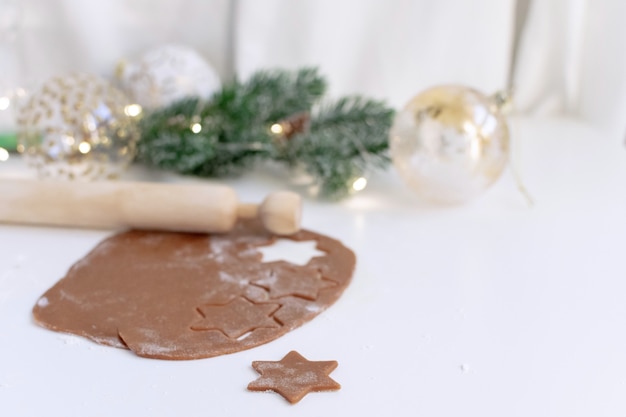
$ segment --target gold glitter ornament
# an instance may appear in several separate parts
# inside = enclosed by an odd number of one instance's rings
[[[46,82],[27,99],[25,105],[18,110],[18,149],[28,164],[36,168],[40,177],[52,177],[90,180],[116,177],[131,163],[136,151],[136,144],[139,138],[139,130],[135,118],[142,110],[122,92],[114,87],[107,81],[94,75],[86,74],[75,74],[65,77],[55,77]]]
[[[448,85],[431,88],[416,96],[397,114],[390,132],[390,151],[393,163],[403,179],[422,199],[438,203],[462,203],[474,198],[498,179],[507,163],[509,150],[509,133],[506,121],[500,110],[503,103],[502,96],[491,98],[473,89],[461,86]]]

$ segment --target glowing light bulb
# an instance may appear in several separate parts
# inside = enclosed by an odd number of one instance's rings
[[[10,155],[9,156],[9,152],[4,148],[0,147],[0,162],[3,162],[8,160]]]
[[[87,142],[81,142],[78,147],[79,152],[83,154],[86,154],[90,152],[92,148],[90,144]]]
[[[138,104],[131,104],[125,106],[124,111],[125,114],[130,117],[135,117],[141,114],[142,112],[142,107]]]
[[[361,191],[366,188],[367,184],[367,179],[363,177],[359,177],[353,182],[352,187],[354,191]]]
[[[284,129],[282,125],[278,123],[276,123],[270,126],[270,132],[274,134],[279,135],[283,133],[284,131]]]
[[[4,97],[0,97],[0,110],[7,110],[10,105],[10,101],[9,97],[3,96]]]
[[[199,123],[195,123],[191,125],[191,131],[196,134],[202,131],[202,125]]]

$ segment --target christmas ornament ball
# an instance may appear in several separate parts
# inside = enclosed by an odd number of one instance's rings
[[[148,109],[164,107],[184,98],[191,96],[208,97],[221,87],[220,80],[214,68],[194,49],[183,45],[173,44],[168,44],[149,50],[136,61],[123,62],[119,64],[117,76],[122,87],[131,97],[135,102]]]
[[[396,116],[390,132],[390,151],[393,164],[407,184],[422,199],[437,203],[462,203],[474,198],[498,179],[507,163],[509,150],[509,133],[506,121],[495,100],[473,89],[462,86],[445,85],[429,89],[415,96]]]
[[[18,151],[22,153],[26,162],[36,168],[40,177],[51,177],[69,179],[83,179],[90,180],[116,177],[134,158],[137,142],[139,138],[139,129],[133,115],[137,114],[136,107],[124,93],[100,77],[88,74],[75,74],[65,77],[55,77],[47,81],[27,98],[24,106],[18,109]]]

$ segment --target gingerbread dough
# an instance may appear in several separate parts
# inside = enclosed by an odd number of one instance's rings
[[[123,232],[106,239],[84,258],[71,267],[66,276],[42,296],[33,309],[35,321],[43,327],[86,337],[101,344],[127,348],[142,357],[177,360],[206,358],[247,349],[269,342],[310,320],[337,300],[350,281],[355,264],[354,253],[336,240],[304,229],[289,238],[296,241],[315,240],[317,249],[326,253],[301,266],[282,261],[263,263],[259,247],[272,244],[277,237],[268,234],[255,220],[238,223],[234,231],[226,235],[213,235],[136,231]]]

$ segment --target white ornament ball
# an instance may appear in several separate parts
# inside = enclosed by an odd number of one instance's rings
[[[18,148],[27,163],[36,168],[40,177],[51,177],[67,179],[81,179],[88,180],[113,178],[118,176],[134,158],[139,137],[139,129],[133,117],[134,108],[130,100],[124,93],[102,78],[87,74],[75,74],[65,77],[55,77],[45,83],[25,100],[25,105],[18,110]]]
[[[509,150],[509,133],[506,121],[494,100],[475,90],[466,87],[450,85],[435,87],[423,92],[415,97],[397,114],[390,132],[390,151],[393,163],[401,176],[416,194],[426,200],[438,203],[463,203],[477,196],[498,179],[507,163]]]
[[[136,103],[147,109],[153,109],[167,106],[186,97],[197,96],[205,98],[210,96],[222,86],[219,77],[213,67],[194,49],[181,45],[165,45],[148,51],[136,61],[124,62],[119,65],[118,77],[123,89],[127,92]]]

